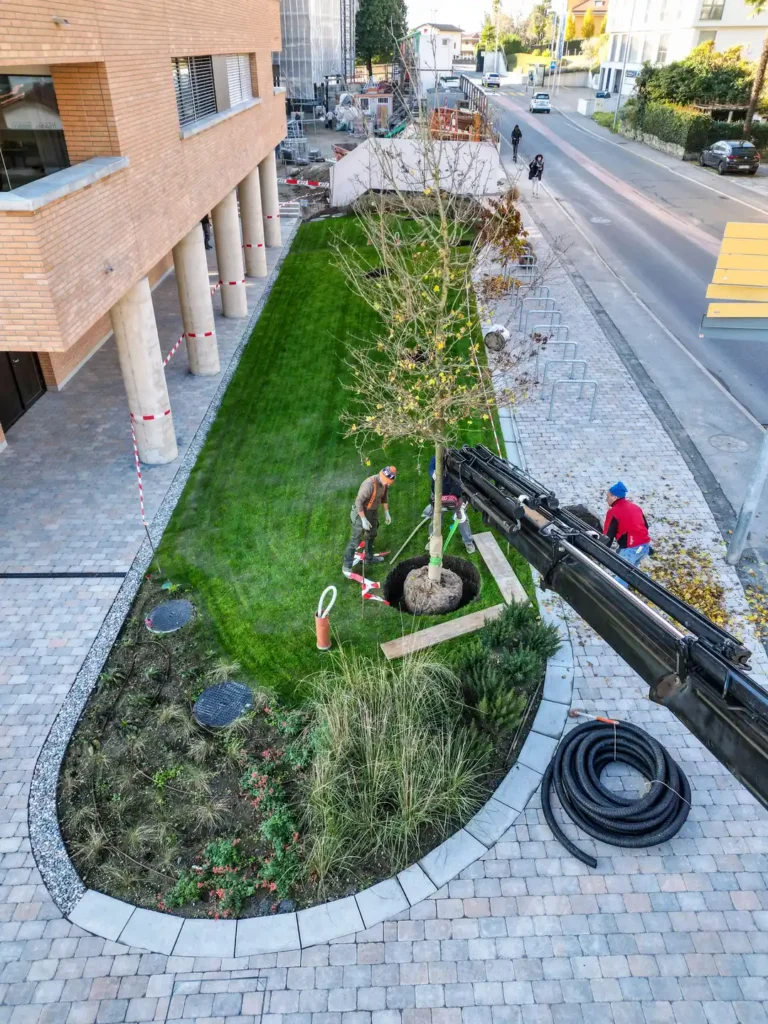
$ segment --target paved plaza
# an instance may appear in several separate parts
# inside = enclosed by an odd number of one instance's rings
[[[639,724],[664,743],[689,776],[693,794],[690,817],[677,838],[661,846],[632,853],[586,840],[582,844],[599,858],[596,871],[567,856],[545,825],[537,792],[517,822],[489,853],[442,889],[394,921],[303,951],[228,959],[154,955],[91,936],[62,918],[37,874],[28,839],[26,798],[39,749],[120,585],[120,578],[0,580],[0,1005],[0,1024],[178,1021],[238,1024],[642,1024],[768,1024],[768,814],[669,712],[647,700],[647,686],[580,619],[569,617],[575,660],[574,705]],[[126,571],[142,542],[124,400],[113,343],[108,343],[63,393],[46,396],[10,433],[8,450],[0,456],[0,531],[4,571]],[[551,423],[537,391],[518,409],[517,425],[528,469],[566,501],[579,499],[600,513],[606,486],[620,476],[648,512],[657,544],[684,522],[692,542],[711,551],[727,590],[729,607],[754,655],[755,676],[764,680],[768,662],[744,619],[747,610],[737,578],[722,562],[722,541],[695,480],[564,273],[555,267],[547,282],[600,388],[595,422],[588,421],[588,402],[558,401]],[[198,427],[217,382],[187,375],[182,351],[170,365],[168,378],[181,455]],[[175,469],[166,465],[145,471],[145,489],[150,517],[170,485]],[[216,317],[223,362],[236,347],[243,325]],[[610,774],[613,786],[636,788],[633,774],[619,765]],[[155,303],[173,305],[174,285],[170,277],[155,291]],[[164,352],[181,328],[161,319]]]

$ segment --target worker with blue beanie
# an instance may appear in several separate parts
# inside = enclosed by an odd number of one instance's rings
[[[651,551],[651,540],[645,515],[640,507],[627,499],[627,486],[620,480],[609,488],[606,497],[608,508],[603,530],[604,535],[608,538],[609,548],[616,539],[619,557],[634,566],[639,566],[641,562]]]

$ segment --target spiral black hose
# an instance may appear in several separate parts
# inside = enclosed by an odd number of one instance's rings
[[[592,721],[576,727],[562,739],[544,775],[542,783],[542,801],[545,819],[558,841],[575,857],[592,868],[598,866],[595,858],[581,850],[564,833],[554,817],[550,800],[553,787],[567,816],[587,834],[604,843],[625,848],[647,847],[665,842],[676,835],[688,817],[691,797],[690,785],[682,770],[660,743],[638,727],[626,722],[608,723]],[[648,792],[640,798],[628,797],[607,788],[599,781],[602,770],[615,760],[633,767],[651,783]]]

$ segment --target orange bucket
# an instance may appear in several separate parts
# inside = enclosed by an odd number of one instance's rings
[[[316,633],[316,643],[318,650],[327,651],[331,649],[330,630],[330,612],[335,602],[337,595],[336,586],[330,585],[322,592],[315,617]],[[331,593],[330,601],[325,608],[323,607],[326,596]]]

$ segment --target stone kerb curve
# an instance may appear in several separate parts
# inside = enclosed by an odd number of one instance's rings
[[[127,946],[167,955],[186,956],[238,957],[299,949],[348,936],[392,918],[432,895],[486,853],[516,821],[538,787],[565,727],[572,696],[574,665],[572,645],[560,598],[536,591],[542,618],[558,628],[563,643],[558,653],[547,662],[541,704],[517,760],[491,797],[466,825],[413,865],[357,894],[292,913],[230,921],[183,918],[135,906],[84,887],[69,858],[56,821],[46,830],[44,846],[37,827],[32,848],[55,902],[70,921],[86,931]],[[69,720],[67,742],[79,719],[79,712]],[[51,873],[51,856],[57,861],[58,886]]]

